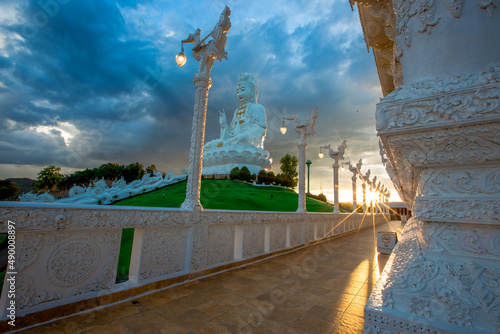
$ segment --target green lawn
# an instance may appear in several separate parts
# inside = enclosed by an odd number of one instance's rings
[[[258,187],[251,184],[228,180],[203,180],[202,183],[200,200],[202,205],[205,209],[264,211],[272,211],[295,212],[298,207],[298,194],[289,189],[269,186]],[[186,185],[186,181],[151,192],[113,203],[115,205],[153,207],[162,207],[179,208],[185,199]],[[333,212],[333,206],[311,198],[306,198],[306,206],[308,212]]]

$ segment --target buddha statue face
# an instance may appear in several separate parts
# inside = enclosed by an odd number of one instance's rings
[[[237,96],[240,106],[241,107],[246,105],[249,103],[255,102],[255,96],[252,85],[247,82],[243,81],[244,82],[239,82],[236,90]]]

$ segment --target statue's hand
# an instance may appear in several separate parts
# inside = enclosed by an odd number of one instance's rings
[[[227,124],[226,115],[224,109],[220,111],[219,112],[219,123],[222,127],[222,125],[226,125]]]

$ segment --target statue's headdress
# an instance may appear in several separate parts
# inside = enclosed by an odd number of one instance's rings
[[[253,88],[254,96],[252,99],[253,104],[254,103],[257,103],[259,93],[259,89],[256,81],[252,74],[248,73],[240,73],[238,77],[238,84],[241,82],[245,82],[249,83],[252,87]]]

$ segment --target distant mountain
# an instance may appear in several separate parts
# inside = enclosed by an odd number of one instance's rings
[[[21,195],[19,194],[27,193],[34,190],[33,185],[35,181],[35,180],[28,178],[11,178],[7,179],[9,180],[16,184],[20,189],[20,191],[15,195]]]

